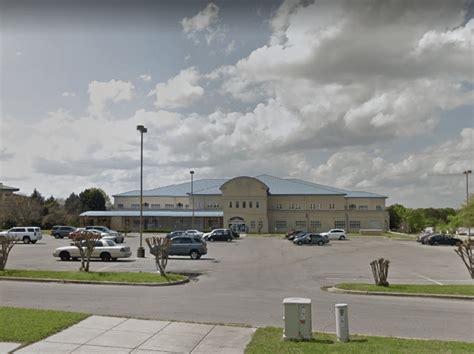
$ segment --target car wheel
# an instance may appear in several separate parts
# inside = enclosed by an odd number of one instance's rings
[[[304,243],[302,241],[298,241],[297,244],[297,245],[301,245]]]
[[[22,240],[24,244],[29,244],[31,241],[30,237],[26,236],[22,238]]]
[[[78,258],[77,257],[73,257],[72,260],[73,261],[78,261]]]
[[[208,239],[210,242],[214,242],[214,238],[210,238]]]
[[[318,246],[322,246],[324,243],[324,241],[318,241],[317,244]]]
[[[433,244],[433,245],[438,246],[439,244],[438,240],[437,242],[436,240]]]
[[[66,251],[62,251],[59,255],[60,259],[63,261],[69,261],[70,259],[70,254]]]
[[[192,258],[194,260],[199,259],[200,255],[198,251],[196,250],[191,250],[190,254],[191,260]]]
[[[100,257],[102,261],[109,262],[112,258],[110,254],[111,253],[106,252],[102,252],[104,253],[101,253]]]
[[[455,242],[455,246],[459,246],[463,244],[461,243],[463,242],[457,241]]]
[[[31,241],[32,244],[36,244],[37,240],[32,240],[34,241]]]
[[[232,240],[232,238],[227,238],[227,242],[231,242]]]
[[[339,237],[339,240],[345,240],[345,235],[344,237],[343,235]]]
[[[60,237],[61,239],[60,234],[54,234],[54,238],[59,239]]]
[[[112,258],[112,261],[117,261],[117,258]]]

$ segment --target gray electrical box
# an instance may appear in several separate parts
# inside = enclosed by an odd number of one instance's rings
[[[286,298],[283,300],[284,310],[284,328],[283,339],[311,339],[312,337],[311,303],[311,299],[303,298]]]

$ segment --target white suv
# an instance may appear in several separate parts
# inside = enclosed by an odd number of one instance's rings
[[[38,227],[29,226],[27,227],[15,227],[10,229],[6,231],[0,232],[0,236],[2,235],[9,236],[13,236],[16,240],[20,240],[26,244],[33,243],[33,244],[42,239],[42,230]]]
[[[347,237],[344,229],[332,229],[327,232],[323,233],[320,234],[329,238],[327,239],[340,240],[345,240]]]

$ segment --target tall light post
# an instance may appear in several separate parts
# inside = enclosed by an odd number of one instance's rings
[[[469,181],[468,177],[472,172],[472,170],[465,170],[467,171],[463,171],[463,173],[466,177],[466,206],[468,205],[469,199]],[[470,224],[468,224],[468,237],[470,240]]]
[[[148,132],[147,131],[147,127],[146,129],[143,125],[138,125],[136,129],[140,131],[141,137],[141,145],[140,154],[141,158],[140,171],[140,242],[139,246],[137,250],[137,257],[140,258],[144,258],[145,256],[145,251],[143,247],[142,241],[143,227],[143,134]]]
[[[195,211],[194,200],[193,185],[193,181],[194,171],[192,170],[190,171],[191,179],[191,189],[192,207],[192,224],[191,229],[194,229],[194,217]]]

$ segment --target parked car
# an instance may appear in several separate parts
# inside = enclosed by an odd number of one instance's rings
[[[166,238],[171,239],[178,236],[184,236],[186,235],[186,231],[182,230],[176,230],[171,232],[166,235]]]
[[[114,242],[119,243],[123,243],[124,241],[124,236],[118,232],[110,229],[104,226],[86,226],[85,229],[88,230],[96,230],[108,235],[102,235],[102,238],[107,239],[112,239]],[[107,236],[111,236],[112,237],[107,237]]]
[[[432,236],[427,239],[427,243],[430,245],[449,245],[454,246],[454,245],[458,246],[458,245],[462,244],[463,241],[457,238],[455,238],[450,235],[437,234]]]
[[[232,229],[230,230],[231,232],[233,237],[236,238],[240,238],[240,234],[236,231]]]
[[[288,240],[291,241],[295,241],[293,240],[304,235],[308,233],[307,231],[298,231],[298,232],[291,234],[293,235],[288,236]]]
[[[56,239],[61,238],[61,239],[68,236],[69,234],[70,233],[75,231],[77,227],[69,226],[56,225],[52,227],[50,234],[56,238]]]
[[[6,231],[0,232],[0,235],[12,236],[17,240],[21,241],[25,244],[33,243],[34,245],[37,241],[42,239],[42,232],[40,228],[32,226],[28,226],[26,227],[15,227],[10,229]]]
[[[191,259],[199,259],[203,255],[207,254],[207,248],[206,241],[202,238],[198,236],[177,236],[171,239],[171,245],[169,255],[178,256],[190,256]]]
[[[224,241],[231,242],[234,238],[231,230],[227,229],[215,229],[209,233],[204,235],[204,239],[212,242],[217,241]]]
[[[186,230],[185,233],[186,235],[193,236],[197,236],[201,237],[205,234],[203,232],[193,229],[189,230]]]
[[[323,233],[320,234],[329,238],[327,239],[338,240],[344,240],[347,238],[346,233],[344,229],[332,229],[327,232]]]
[[[422,235],[421,235],[419,239],[419,242],[422,244],[427,244],[429,238],[433,236],[439,235],[441,234],[434,234],[426,233]]]
[[[432,235],[432,233],[424,232],[424,231],[420,233],[417,237],[416,241],[420,243],[422,243],[422,239],[425,237],[433,236]]]
[[[91,258],[98,258],[105,261],[115,260],[119,258],[127,258],[131,256],[131,252],[129,247],[120,246],[111,240],[104,240],[103,239],[95,241],[95,247],[92,253]],[[79,248],[73,245],[69,245],[71,246],[60,247],[55,250],[53,254],[54,257],[59,257],[63,261],[68,261],[72,258],[74,260],[80,258]]]
[[[293,230],[289,231],[289,232],[285,234],[285,238],[288,238],[298,233],[302,232],[303,231],[296,230]]]
[[[321,246],[329,242],[329,238],[320,234],[308,233],[305,234],[297,238],[295,238],[293,242],[298,245],[309,244],[316,244]]]

